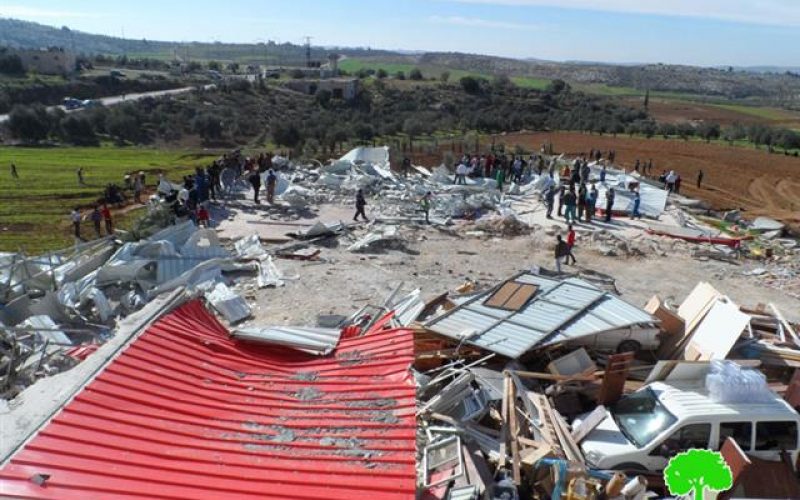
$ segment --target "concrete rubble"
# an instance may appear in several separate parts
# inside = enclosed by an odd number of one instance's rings
[[[496,242],[525,235],[534,245],[563,233],[563,224],[545,216],[544,193],[560,182],[560,167],[573,163],[564,156],[543,158],[555,174],[528,172],[507,190],[500,190],[495,180],[474,176],[457,186],[447,166],[393,171],[388,148],[362,148],[329,163],[296,164],[282,157],[272,161],[278,172],[275,203],[258,210],[246,202],[249,185],[227,177],[224,201],[212,207],[213,227],[198,227],[192,220],[166,218],[171,224],[152,223],[144,237],[100,240],[40,256],[0,255],[0,414],[63,373],[80,372],[100,352],[113,357],[112,347],[183,302],[200,296],[231,330],[231,338],[272,351],[298,351],[320,357],[331,356],[341,339],[393,328],[414,332],[414,361],[409,378],[416,386],[417,491],[420,498],[468,498],[639,499],[670,496],[661,474],[667,459],[683,449],[661,450],[685,421],[678,407],[647,436],[631,435],[624,418],[644,398],[651,409],[668,405],[690,393],[710,408],[740,404],[742,416],[754,402],[774,408],[774,418],[794,425],[794,447],[786,450],[795,462],[800,451],[800,330],[773,303],[740,305],[708,283],[701,283],[679,304],[655,296],[644,305],[620,298],[614,277],[594,272],[561,273],[537,267],[497,280],[467,281],[456,289],[421,290],[410,275],[384,299],[369,290],[351,301],[349,314],[324,313],[302,326],[263,320],[262,310],[288,287],[315,288],[302,275],[307,266],[335,267],[337,255],[353,253],[382,282],[380,255],[391,252],[412,255],[414,241],[440,236],[454,239],[453,254],[470,252],[456,243],[468,239]],[[737,213],[715,214],[690,200],[669,195],[654,182],[611,167],[601,173],[601,165],[589,164],[590,179],[599,181],[600,205],[611,186],[618,192],[611,213],[618,218],[631,210],[633,187],[640,189],[644,219],[618,226],[600,220],[577,227],[580,245],[599,255],[625,260],[680,254],[726,266],[741,276],[800,299],[800,247],[781,222],[761,217],[749,223]],[[707,436],[705,447],[780,462],[780,449],[755,454],[749,445],[736,450],[714,431]],[[367,195],[370,222],[343,223],[359,189]],[[429,214],[424,213],[420,199],[432,192]],[[164,210],[167,202],[153,201],[152,215]],[[166,200],[174,186],[162,180],[162,194]],[[354,356],[335,363],[360,363]]]

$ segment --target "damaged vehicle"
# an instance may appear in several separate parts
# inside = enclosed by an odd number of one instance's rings
[[[593,467],[604,470],[659,471],[664,469],[672,457],[679,453],[693,448],[719,450],[728,437],[733,438],[742,450],[749,455],[766,460],[779,460],[781,451],[789,453],[792,463],[796,463],[798,456],[798,431],[800,416],[788,403],[770,391],[748,401],[732,402],[721,402],[714,399],[702,382],[655,382],[622,398],[610,408],[607,417],[580,443],[587,461]]]

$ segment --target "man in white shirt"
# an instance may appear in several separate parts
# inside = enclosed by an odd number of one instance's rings
[[[466,184],[466,176],[468,172],[468,168],[465,163],[461,162],[456,168],[456,173],[455,177],[454,184],[458,185],[459,184]]]
[[[74,230],[74,236],[76,240],[83,241],[87,241],[81,236],[80,229],[80,224],[82,218],[79,209],[79,207],[75,207],[71,213],[70,217]]]

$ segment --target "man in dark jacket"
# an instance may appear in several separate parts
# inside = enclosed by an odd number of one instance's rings
[[[248,179],[251,184],[253,188],[254,194],[254,204],[260,204],[259,198],[259,194],[261,187],[261,178],[257,168],[253,168],[250,173]]]
[[[613,188],[611,188],[607,191],[606,196],[605,222],[610,222],[612,217],[612,209],[614,204],[615,198],[615,193]]]
[[[366,201],[363,194],[363,190],[359,189],[356,196],[356,213],[353,220],[358,221],[359,215],[363,217],[363,220],[368,222],[369,220],[366,215],[365,212]]]
[[[562,272],[561,268],[561,264],[563,260],[569,253],[569,248],[566,242],[562,239],[561,235],[557,235],[557,242],[555,248],[555,262],[557,271],[559,274]]]

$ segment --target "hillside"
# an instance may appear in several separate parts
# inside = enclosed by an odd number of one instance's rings
[[[0,18],[0,46],[8,46],[18,48],[39,48],[53,46],[72,48],[79,53],[85,54],[124,55],[139,57],[172,58],[176,56],[193,59],[248,62],[252,61],[270,64],[299,64],[305,61],[305,46],[288,43],[277,44],[273,42],[253,44],[216,43],[139,40],[93,34],[72,30],[67,27],[57,28],[32,22],[10,19]],[[351,57],[372,56],[391,56],[393,52],[360,48],[329,48],[313,47],[313,58],[323,60],[330,53],[334,52]]]

